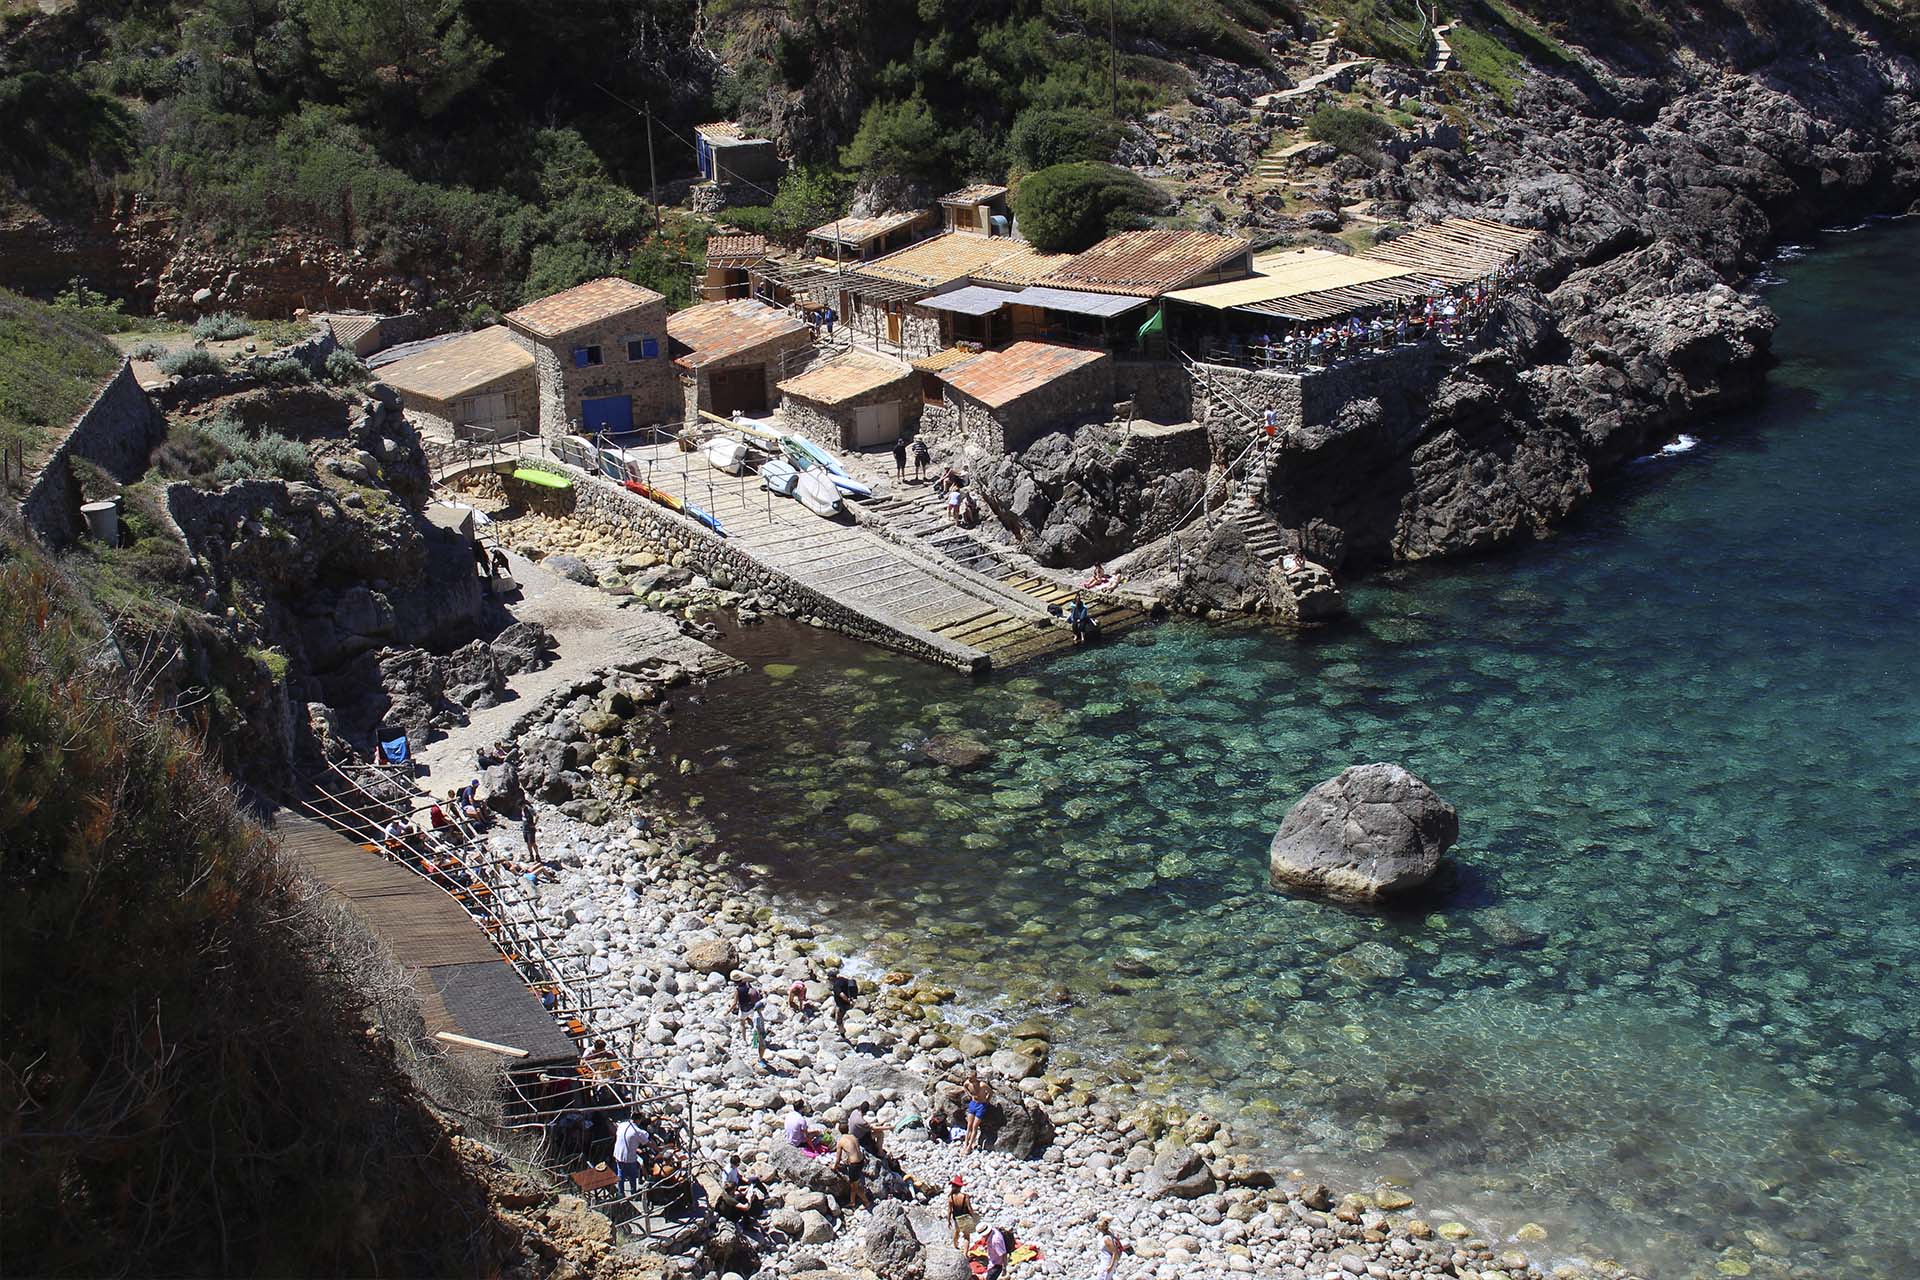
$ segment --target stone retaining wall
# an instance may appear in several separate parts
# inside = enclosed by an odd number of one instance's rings
[[[75,456],[102,468],[124,482],[136,481],[146,471],[151,451],[164,431],[164,421],[135,379],[129,362],[125,362],[75,420],[20,504],[20,517],[40,540],[56,547],[70,542],[82,532],[80,486],[69,462]]]
[[[1430,341],[1410,344],[1342,363],[1334,368],[1308,373],[1256,371],[1221,365],[1204,365],[1208,379],[1226,390],[1256,416],[1270,407],[1277,410],[1282,433],[1322,427],[1333,421],[1343,407],[1356,400],[1429,390],[1451,363],[1451,352],[1442,344]],[[1194,392],[1204,403],[1204,420],[1215,443],[1216,457],[1224,460],[1235,456],[1251,437],[1253,426],[1235,407],[1207,394],[1203,385]]]
[[[1191,378],[1176,361],[1117,360],[1113,362],[1115,399],[1132,401],[1136,418],[1171,424],[1194,420],[1196,395]]]
[[[683,553],[693,569],[707,576],[722,570],[732,581],[734,590],[769,594],[801,613],[817,617],[833,629],[869,643],[952,668],[983,674],[988,660],[977,651],[902,620],[882,618],[854,609],[762,562],[695,521],[574,468],[542,463],[552,469],[565,471],[574,480],[572,517],[601,534],[631,537],[662,547],[669,555]],[[503,477],[511,493],[528,487]]]

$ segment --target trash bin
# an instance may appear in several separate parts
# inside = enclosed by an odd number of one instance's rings
[[[119,504],[114,500],[84,503],[80,508],[88,535],[110,546],[118,546]]]

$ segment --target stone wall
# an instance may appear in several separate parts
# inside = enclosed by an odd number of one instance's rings
[[[146,472],[151,451],[164,432],[164,421],[135,379],[129,362],[124,362],[69,428],[21,502],[19,513],[26,526],[49,545],[64,545],[81,533],[81,488],[69,462],[75,456],[100,467],[124,482],[134,481]]]
[[[1136,418],[1171,424],[1195,420],[1195,391],[1191,378],[1176,361],[1114,360],[1114,396],[1117,401],[1132,400]]]
[[[515,340],[534,356],[538,406],[537,418],[539,435],[550,440],[557,440],[572,432],[564,393],[565,383],[561,357],[557,350],[514,330],[509,330]]]
[[[1162,476],[1189,469],[1205,472],[1212,462],[1208,432],[1204,426],[1192,423],[1169,426],[1136,423],[1127,439],[1126,452],[1145,476]]]
[[[902,320],[901,343],[904,358],[909,360],[931,355],[945,348],[947,344],[942,327],[941,313],[910,305],[904,309]]]
[[[830,627],[861,640],[911,656],[977,674],[986,671],[986,659],[969,648],[901,620],[883,620],[850,607],[761,562],[697,522],[576,469],[564,468],[573,477],[571,516],[604,535],[632,537],[659,546],[670,554],[684,553],[690,567],[706,575],[724,571],[738,591],[769,593],[803,614],[817,617]]]

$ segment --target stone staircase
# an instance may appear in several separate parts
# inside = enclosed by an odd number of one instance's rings
[[[1244,493],[1235,497],[1228,505],[1226,518],[1245,532],[1248,550],[1266,564],[1276,564],[1293,549],[1290,535],[1274,516],[1259,505],[1250,494]]]
[[[1064,606],[1077,594],[1071,580],[1055,578],[1017,552],[993,546],[970,530],[949,523],[944,502],[930,484],[883,493],[861,503],[862,510],[881,523],[893,537],[908,540],[972,573],[990,579],[1005,589],[1021,593],[1037,607]],[[1086,603],[1104,632],[1110,635],[1147,621],[1147,613],[1130,602],[1094,592],[1086,592]]]
[[[1458,25],[1457,21],[1451,21],[1446,24],[1434,27],[1431,32],[1432,42],[1428,59],[1428,69],[1431,74],[1442,74],[1454,70],[1457,60],[1453,49],[1446,36]]]

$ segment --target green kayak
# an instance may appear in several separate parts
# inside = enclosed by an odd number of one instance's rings
[[[512,472],[512,478],[554,489],[568,489],[573,484],[570,478],[547,471],[533,468],[518,468]]]

